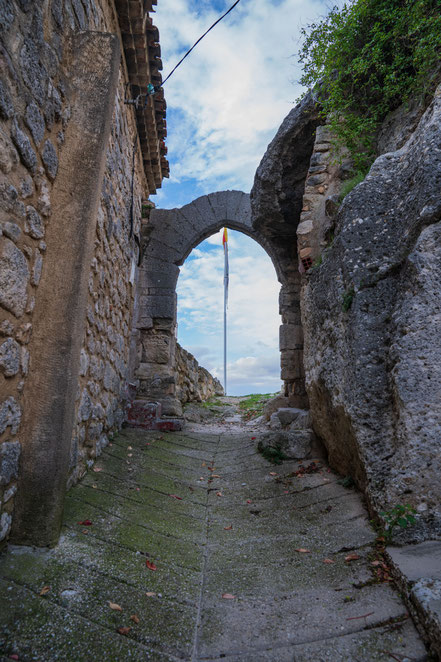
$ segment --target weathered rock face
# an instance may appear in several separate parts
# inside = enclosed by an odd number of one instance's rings
[[[302,291],[302,316],[305,338],[305,363],[306,383],[315,429],[326,444],[331,464],[344,474],[351,474],[366,493],[375,509],[384,510],[398,503],[412,503],[421,515],[414,537],[441,532],[440,440],[441,436],[441,155],[441,87],[408,141],[397,151],[384,154],[376,160],[365,180],[344,199],[337,217],[335,240],[324,256],[322,266],[310,271]]]
[[[220,396],[224,395],[224,390],[218,379],[214,377],[204,368],[200,366],[198,362],[192,354],[185,350],[177,343],[176,348],[176,394],[181,403],[192,402],[203,402],[214,396]]]

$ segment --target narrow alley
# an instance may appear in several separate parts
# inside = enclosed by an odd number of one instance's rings
[[[229,662],[310,662],[425,661],[426,652],[402,601],[387,581],[373,581],[379,565],[375,560],[374,535],[359,493],[344,487],[321,459],[287,462],[274,467],[256,451],[256,431],[242,423],[219,423],[189,426],[186,432],[165,433],[123,429],[82,481],[68,493],[62,537],[55,550],[34,552],[29,548],[12,547],[2,560],[0,598],[0,648],[5,660],[45,660],[100,661],[150,660],[156,662],[222,660]]]

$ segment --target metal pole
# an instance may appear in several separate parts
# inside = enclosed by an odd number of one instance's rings
[[[229,278],[228,271],[228,244],[229,243],[225,242],[224,247],[224,394],[227,395],[227,310],[228,288],[228,282]]]

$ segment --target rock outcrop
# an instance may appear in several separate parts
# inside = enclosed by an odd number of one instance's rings
[[[302,318],[305,340],[305,360],[306,385],[315,430],[327,447],[331,465],[344,474],[350,474],[364,491],[375,510],[385,510],[398,503],[412,503],[420,515],[412,537],[417,539],[441,533],[440,439],[441,429],[441,88],[437,89],[433,100],[408,140],[399,150],[382,154],[374,163],[366,179],[345,198],[337,215],[334,241],[324,255],[322,264],[309,272],[302,293]]]

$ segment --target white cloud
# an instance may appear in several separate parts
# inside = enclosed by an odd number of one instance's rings
[[[243,0],[196,48],[167,82],[164,88],[171,117],[175,114],[167,140],[172,163],[171,174],[176,182],[184,178],[194,178],[207,187],[207,191],[231,187],[249,190],[257,166],[269,141],[301,92],[299,85],[292,83],[301,77],[297,62],[300,28],[326,10],[323,0]],[[195,3],[188,0],[160,0],[155,19],[160,31],[165,77],[182,55],[221,14],[210,7],[213,3]],[[223,4],[225,9],[232,4],[228,1]]]
[[[229,231],[230,251],[230,277],[228,319],[228,386],[241,387],[241,393],[259,390],[280,390],[280,373],[278,343],[280,319],[278,312],[278,297],[280,286],[270,259],[256,242],[238,232]],[[190,256],[183,266],[178,281],[178,332],[179,342],[197,357],[200,363],[223,381],[223,270],[224,258],[221,243],[216,251],[206,239]]]

